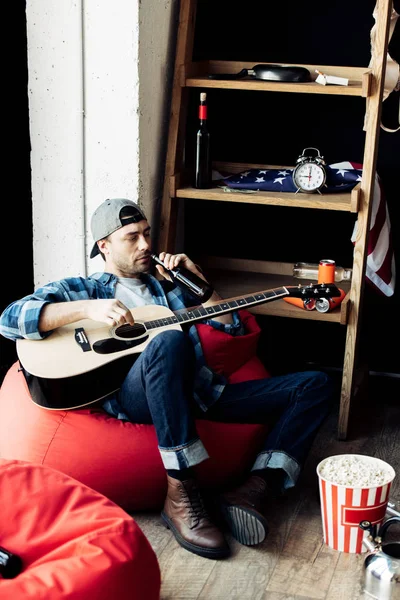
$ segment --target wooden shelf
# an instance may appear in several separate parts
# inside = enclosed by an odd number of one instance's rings
[[[309,284],[310,280],[293,278],[292,274],[293,264],[287,263],[274,263],[270,262],[220,257],[200,256],[195,259],[206,272],[209,281],[223,298],[227,299],[283,286],[298,285],[305,286]],[[255,314],[277,316],[281,317],[322,321],[338,323],[343,325],[347,324],[349,303],[350,282],[346,281],[335,284],[346,291],[347,295],[339,307],[330,312],[322,313],[315,310],[308,311],[293,305],[281,299],[248,309]]]
[[[251,77],[235,80],[221,80],[209,79],[207,75],[224,73],[231,74],[237,73],[244,69],[252,69],[257,63],[229,61],[201,61],[187,64],[182,67],[181,84],[184,87],[211,88],[241,90],[287,92],[321,94],[366,97],[371,93],[371,71],[364,67],[350,67],[318,65],[290,65],[304,67],[309,70],[313,81],[304,83],[300,82],[286,82],[261,80]],[[324,73],[349,79],[349,86],[327,85],[321,85],[315,82],[317,69]],[[285,66],[290,66],[285,63],[273,63]]]
[[[317,194],[266,192],[254,192],[250,193],[236,191],[228,192],[216,186],[209,189],[199,189],[187,186],[187,187],[178,187],[173,195],[178,198],[208,200],[227,202],[236,202],[254,204],[307,208],[350,212],[357,213],[358,203],[359,186],[353,189],[351,193],[333,194],[329,194],[323,195]]]
[[[189,199],[206,200],[280,206],[329,210],[357,213],[359,209],[361,183],[359,182],[350,192],[319,194],[313,194],[264,191],[245,191],[235,190],[227,191],[227,186],[220,187],[216,184],[210,189],[198,189],[186,184],[191,179],[189,171],[183,170],[182,172],[171,176],[169,189],[171,197]],[[222,174],[238,173],[250,169],[289,169],[294,168],[289,166],[224,162],[214,162],[212,167]]]

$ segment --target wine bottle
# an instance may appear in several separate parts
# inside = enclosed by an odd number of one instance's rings
[[[210,134],[207,123],[207,93],[200,93],[199,120],[199,128],[197,132],[195,167],[195,187],[201,189],[211,188],[212,184],[211,156],[210,151]]]
[[[311,263],[299,262],[294,264],[293,271],[293,277],[298,278],[314,280],[318,280],[319,264]],[[335,282],[346,281],[350,281],[352,276],[352,269],[346,269],[340,266],[335,266]]]
[[[10,552],[4,548],[0,546],[0,575],[5,579],[10,579],[16,577],[22,570],[22,562],[21,558],[17,555]]]
[[[179,266],[174,269],[168,269],[160,259],[156,255],[152,254],[151,257],[155,262],[163,267],[171,277],[178,287],[191,294],[195,299],[201,303],[206,302],[211,296],[214,290],[212,286],[206,281],[202,279],[184,267]]]

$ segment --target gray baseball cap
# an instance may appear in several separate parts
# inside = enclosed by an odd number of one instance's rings
[[[116,198],[118,199],[107,199],[96,209],[91,218],[91,226],[92,236],[95,242],[89,257],[93,258],[100,253],[98,248],[97,241],[105,238],[120,228],[130,223],[135,223],[143,220],[147,220],[143,212],[136,203],[128,199]]]

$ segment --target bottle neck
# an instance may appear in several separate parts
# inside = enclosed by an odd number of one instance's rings
[[[199,107],[199,118],[200,122],[205,122],[207,119],[207,105],[203,103],[201,103]]]

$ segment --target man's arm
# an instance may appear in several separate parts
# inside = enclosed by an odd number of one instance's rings
[[[89,292],[85,287],[85,281],[79,278],[68,281],[64,280],[52,283],[37,289],[34,293],[12,303],[6,308],[0,316],[0,335],[12,340],[25,339],[39,340],[44,338],[50,331],[67,324],[86,318],[103,322],[111,326],[126,323],[133,324],[133,318],[129,310],[120,302],[115,299],[92,299]],[[80,299],[73,297],[79,294],[87,297]],[[72,296],[69,300],[68,295]]]
[[[39,321],[39,332],[47,332],[68,324],[84,319],[89,319],[106,323],[111,326],[121,325],[125,323],[134,324],[134,320],[130,310],[125,307],[122,302],[116,299],[89,299],[66,302],[46,304],[41,311]]]

